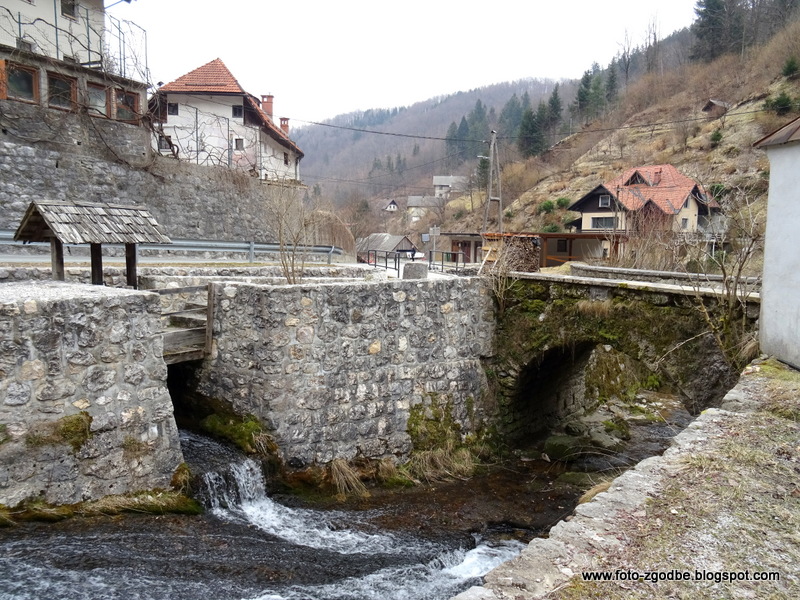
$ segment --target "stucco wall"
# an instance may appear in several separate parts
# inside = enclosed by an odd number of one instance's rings
[[[14,283],[0,286],[0,504],[13,506],[28,498],[42,497],[48,502],[58,504],[73,503],[109,495],[168,486],[172,475],[182,458],[170,397],[166,385],[167,369],[162,357],[159,297],[154,294],[102,287],[53,282],[32,284]]]
[[[433,399],[452,400],[454,417],[466,432],[471,429],[472,412],[486,383],[479,358],[491,354],[494,325],[492,300],[478,277],[453,280],[408,280],[386,283],[352,283],[272,287],[244,284],[218,285],[215,291],[214,344],[212,354],[198,374],[197,389],[206,396],[228,401],[240,415],[255,414],[273,434],[285,461],[294,468],[338,458],[401,456],[411,451],[411,441],[406,430],[411,407]]]
[[[797,339],[800,326],[800,257],[797,247],[797,227],[800,221],[800,143],[767,148],[770,165],[770,175],[762,289],[762,299],[760,325],[760,342],[762,351],[800,369],[800,344]]]

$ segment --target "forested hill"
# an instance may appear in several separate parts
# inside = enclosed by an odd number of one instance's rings
[[[443,140],[452,122],[458,122],[472,111],[478,102],[487,107],[487,111],[498,113],[515,93],[520,98],[526,94],[535,102],[551,93],[555,83],[550,80],[529,79],[503,83],[433,98],[405,107],[374,109],[341,115],[322,124],[314,124],[295,129],[291,135],[305,154],[301,167],[302,180],[311,188],[318,184],[324,196],[337,204],[357,198],[384,196],[422,195],[431,191],[430,182],[433,175],[450,174],[445,160],[446,152]],[[575,84],[562,84],[568,96]],[[392,135],[376,135],[358,130],[383,132]]]

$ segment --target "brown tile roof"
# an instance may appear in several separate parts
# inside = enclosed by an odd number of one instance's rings
[[[144,207],[131,205],[119,205],[79,202],[36,200],[30,204],[14,236],[15,240],[43,242],[55,237],[63,243],[77,244],[94,243],[171,243],[159,224]]]
[[[223,62],[218,58],[196,69],[161,87],[160,91],[176,93],[231,94],[247,94]]]
[[[256,114],[271,137],[297,153],[301,157],[305,155],[280,127],[276,126],[272,120],[262,109],[259,102],[250,94],[244,90],[222,60],[218,58],[198,68],[159,88],[159,93],[209,94],[231,94],[242,95],[249,106]]]
[[[628,169],[616,178],[602,185],[626,208],[631,211],[639,210],[649,202],[653,203],[656,207],[666,214],[675,214],[679,212],[687,198],[698,185],[694,180],[681,174],[672,164],[641,166]]]
[[[796,142],[800,141],[800,117],[793,120],[779,129],[771,133],[755,143],[754,146],[760,148],[781,145],[792,142]]]

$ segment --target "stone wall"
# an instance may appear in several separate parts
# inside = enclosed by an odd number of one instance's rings
[[[0,135],[0,229],[16,230],[30,202],[35,199],[92,201],[146,206],[171,238],[267,242],[275,241],[269,230],[264,208],[270,188],[255,178],[220,167],[199,166],[169,158],[148,154],[146,164],[95,153],[83,153],[75,143],[30,145],[8,141],[10,136]],[[106,137],[108,144],[115,148],[128,145],[131,127],[141,138],[141,151],[149,149],[148,132],[143,128],[117,123],[121,131],[110,130]]]
[[[13,506],[28,498],[43,497],[48,503],[63,504],[169,485],[172,474],[182,459],[170,396],[166,388],[167,369],[163,360],[159,325],[160,309],[158,295],[128,290],[54,282],[33,284],[11,283],[0,287],[0,504]]]
[[[214,343],[212,353],[197,374],[196,390],[208,397],[228,401],[239,415],[256,415],[275,438],[285,463],[297,468],[338,458],[404,456],[412,449],[407,427],[411,408],[424,403],[452,401],[452,415],[466,433],[472,429],[474,419],[481,419],[479,401],[486,382],[480,359],[491,354],[494,325],[492,299],[479,278],[464,279],[284,286],[280,287],[239,284],[215,285]]]

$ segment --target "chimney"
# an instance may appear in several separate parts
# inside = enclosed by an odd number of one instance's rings
[[[273,95],[262,95],[262,109],[268,116],[271,120],[273,117]]]
[[[653,185],[657,186],[658,185],[660,184],[662,176],[662,169],[659,169],[654,172],[654,178]]]
[[[281,119],[280,117],[280,127],[283,132],[288,136],[289,134],[289,118],[282,117]]]

